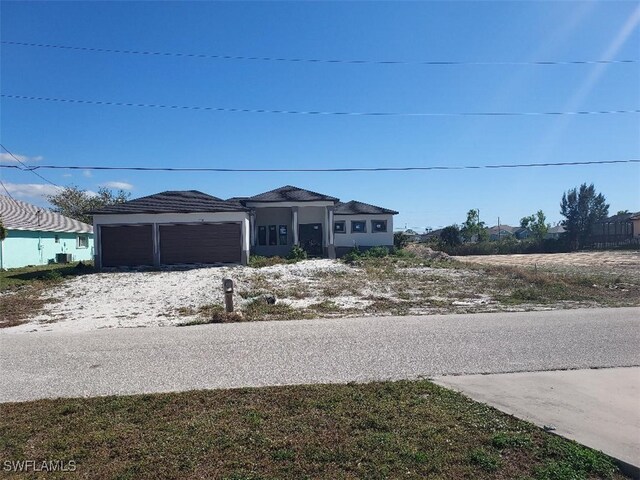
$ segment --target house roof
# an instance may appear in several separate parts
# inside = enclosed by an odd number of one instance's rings
[[[640,215],[640,211],[635,213],[631,212],[629,213],[625,213],[613,215],[606,218],[596,223],[615,223],[626,222],[632,220]]]
[[[339,202],[336,205],[334,212],[337,215],[347,215],[370,214],[390,214],[394,215],[399,213],[399,212],[353,200],[345,203]]]
[[[561,225],[556,225],[556,226],[549,228],[547,233],[552,234],[559,233],[563,233],[566,231],[565,228]]]
[[[244,199],[250,202],[301,202],[324,201],[337,202],[338,198],[293,186],[288,185]]]
[[[41,231],[60,232],[93,233],[93,228],[91,225],[84,223],[48,209],[0,195],[0,214],[4,227],[9,230],[18,230]]]
[[[106,214],[163,213],[180,213],[213,212],[247,211],[244,207],[238,203],[228,201],[194,190],[186,191],[167,191],[156,194],[135,199],[122,203],[104,207],[91,213],[95,215]]]

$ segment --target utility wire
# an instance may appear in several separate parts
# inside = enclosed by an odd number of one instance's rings
[[[478,169],[530,168],[535,167],[570,166],[588,165],[621,164],[640,163],[640,159],[629,159],[625,160],[611,160],[589,161],[534,163],[508,164],[471,165],[463,166],[426,166],[404,167],[373,167],[323,168],[231,168],[205,167],[146,167],[124,166],[77,166],[43,165],[29,167],[29,169],[54,169],[77,170],[125,171],[158,172],[237,172],[241,173],[258,172],[297,172],[301,173],[322,172],[370,172],[403,171],[455,170]],[[15,165],[0,165],[4,168],[21,168]]]
[[[60,188],[58,185],[44,177],[35,171],[34,167],[28,165],[22,161],[3,145],[0,143],[0,147],[6,151],[10,156],[24,167],[19,169],[25,171],[30,171],[43,180],[52,185]]]
[[[18,206],[17,202],[13,196],[11,194],[7,188],[2,180],[0,178],[0,184],[6,193],[9,198]]]
[[[640,114],[640,109],[624,110],[563,111],[549,112],[412,112],[346,112],[324,111],[282,110],[235,108],[204,106],[193,106],[123,102],[77,99],[31,96],[7,94],[1,94],[0,97],[25,100],[96,105],[153,108],[184,110],[195,110],[234,113],[257,113],[270,114],[336,116],[381,116],[432,117],[466,117],[489,116],[547,116],[580,115],[629,114]]]
[[[489,66],[493,65],[502,66],[537,65],[583,65],[606,64],[628,64],[639,63],[634,59],[610,60],[601,59],[594,60],[548,61],[409,61],[389,60],[385,61],[375,60],[302,58],[258,56],[248,56],[170,52],[124,49],[116,49],[76,46],[11,41],[2,41],[1,43],[7,45],[59,49],[92,52],[139,55],[198,58],[225,60],[268,61],[302,63],[356,64],[385,65],[419,65],[442,66],[461,66],[465,65],[482,66]]]

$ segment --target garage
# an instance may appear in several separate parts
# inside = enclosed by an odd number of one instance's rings
[[[242,255],[242,229],[240,223],[205,223],[201,224],[183,224],[159,225],[160,263],[164,265],[181,264],[205,264],[228,263],[240,263]]]
[[[153,245],[153,228],[151,224],[143,225],[138,224],[134,225],[104,225],[100,226],[100,239],[102,255],[101,262],[102,266],[107,267],[136,266],[145,265],[154,265]]]

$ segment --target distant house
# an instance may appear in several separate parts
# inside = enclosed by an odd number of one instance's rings
[[[632,239],[640,237],[640,212],[634,213],[623,213],[607,217],[601,221],[593,225],[589,239],[590,243],[601,244],[611,244],[624,243]]]
[[[286,256],[294,246],[300,246],[311,256],[335,258],[356,247],[365,249],[376,246],[393,246],[393,216],[399,212],[357,201],[341,202],[338,198],[292,186],[286,186],[249,197],[233,197],[225,200],[197,191],[168,191],[106,207],[93,212],[96,235],[96,265],[103,267],[191,264],[246,263],[251,253],[266,256]]]
[[[32,265],[42,265],[59,261],[89,261],[93,259],[93,230],[92,226],[40,207],[25,202],[0,195],[0,216],[7,231],[7,236],[0,244],[0,268],[5,269],[22,267]]]
[[[502,240],[513,236],[515,231],[517,227],[512,227],[508,225],[500,225],[498,226],[494,226],[487,228],[488,238],[493,241]]]
[[[566,230],[565,229],[562,225],[556,225],[556,226],[549,228],[544,238],[547,239],[558,239],[564,234]]]

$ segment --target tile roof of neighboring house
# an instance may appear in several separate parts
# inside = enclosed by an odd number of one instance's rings
[[[194,190],[186,191],[168,191],[148,196],[135,199],[122,203],[104,207],[91,213],[96,215],[105,214],[164,213],[228,212],[233,211],[247,211],[244,207],[238,203],[231,202]]]
[[[392,210],[356,201],[353,200],[345,203],[339,202],[336,205],[334,212],[337,215],[347,215],[370,214],[390,214],[394,215],[399,213],[399,212]]]
[[[334,197],[288,185],[247,198],[246,201],[253,202],[299,202],[326,201],[337,202],[338,198]]]
[[[44,208],[21,201],[12,199],[4,195],[0,195],[0,215],[5,229],[14,230],[45,231],[60,232],[92,233],[94,228],[90,225]]]
[[[640,212],[638,212],[634,214],[629,218],[632,220],[636,220],[640,219]]]

